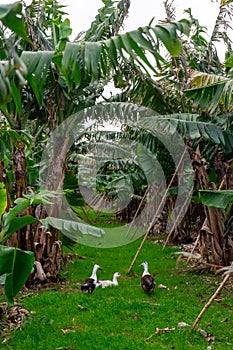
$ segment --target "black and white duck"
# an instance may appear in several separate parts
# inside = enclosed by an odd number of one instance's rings
[[[115,272],[113,275],[113,279],[112,281],[110,280],[99,280],[98,282],[98,286],[102,286],[102,288],[105,288],[111,286],[118,286],[118,277],[122,277],[121,276],[119,272]]]
[[[91,276],[84,281],[82,282],[81,287],[81,291],[83,292],[92,293],[94,290],[98,282],[97,281],[97,270],[102,268],[97,264],[95,264],[93,268]]]
[[[141,281],[141,285],[144,291],[148,293],[153,293],[155,286],[155,282],[153,276],[149,273],[148,268],[148,263],[145,261],[141,263],[141,267],[142,266],[144,267],[144,271],[142,275]]]

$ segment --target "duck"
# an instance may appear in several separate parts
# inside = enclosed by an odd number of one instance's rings
[[[142,262],[141,265],[142,267],[143,265],[144,269],[141,280],[141,285],[144,291],[148,293],[153,293],[155,286],[155,282],[153,276],[149,273],[148,268],[148,262],[146,261]]]
[[[112,281],[110,280],[99,280],[98,282],[98,286],[102,286],[102,288],[105,288],[109,286],[118,286],[118,282],[117,278],[122,276],[121,275],[119,272],[115,272],[113,275],[113,279]]]
[[[97,264],[94,264],[94,265],[91,276],[84,281],[82,282],[81,287],[81,291],[83,292],[92,293],[94,290],[98,282],[97,279],[97,270],[102,268]]]

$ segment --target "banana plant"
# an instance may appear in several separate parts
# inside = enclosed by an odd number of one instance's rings
[[[193,107],[200,113],[204,112],[209,115],[227,114],[232,108],[232,92],[233,88],[232,71],[232,42],[227,30],[231,30],[232,1],[222,1],[219,8],[219,12],[211,35],[208,42],[203,36],[196,35],[196,42],[199,46],[200,51],[199,58],[200,64],[195,66],[191,66],[190,77],[190,87],[185,89],[185,94],[190,102],[192,100]],[[222,63],[218,57],[217,51],[215,47],[215,43],[221,41],[226,45],[225,62]],[[195,50],[190,48],[186,51],[190,58],[189,52],[195,54]],[[197,30],[201,30],[205,32],[204,28],[197,24]]]
[[[9,304],[14,304],[14,298],[23,287],[33,269],[34,260],[34,256],[33,252],[21,250],[21,249],[0,245],[0,284],[4,286],[5,298]]]
[[[61,52],[58,43],[65,39],[60,32],[60,38],[56,35],[56,44],[52,50],[42,51],[23,51],[20,56],[14,51],[15,67],[6,62],[1,62],[1,80],[5,87],[1,92],[0,97],[3,104],[12,96],[18,112],[22,112],[22,90],[27,80],[34,93],[36,100],[40,107],[42,106],[45,86],[45,81],[52,76],[44,73],[50,69],[53,62],[59,70],[60,82],[64,88],[64,83],[66,84],[69,93],[76,91],[80,93],[85,81],[91,84],[100,79],[110,79],[113,71],[118,69],[120,62],[128,62],[129,60],[136,60],[137,64],[146,72],[151,69],[157,75],[158,71],[156,67],[165,61],[158,51],[162,43],[167,49],[172,56],[178,56],[181,50],[181,45],[178,37],[178,33],[189,35],[189,22],[185,20],[172,23],[164,23],[153,26],[143,27],[128,33],[111,36],[98,32],[94,38],[94,24],[86,34],[87,39],[71,43],[66,38],[66,44]],[[145,52],[149,52],[155,59],[154,63],[149,61]],[[22,85],[17,84],[16,74],[21,76],[19,83]],[[1,107],[3,111],[8,112],[7,105]],[[11,71],[11,76],[6,76],[7,71]],[[113,35],[120,29],[115,28],[115,32],[111,33]],[[108,5],[113,4],[111,0]]]
[[[14,298],[23,287],[33,269],[35,258],[34,253],[30,251],[26,251],[15,247],[10,247],[5,245],[7,241],[12,235],[28,225],[34,224],[38,222],[38,219],[30,215],[21,215],[30,205],[43,204],[51,205],[55,196],[60,194],[49,191],[45,191],[38,194],[29,194],[24,197],[26,198],[18,198],[15,202],[15,206],[6,213],[7,203],[7,193],[4,184],[0,183],[0,284],[4,286],[5,295],[7,302],[12,304],[14,302]],[[40,222],[47,227],[54,227],[58,229],[73,241],[76,241],[78,236],[85,234],[100,237],[103,235],[103,231],[98,228],[91,228],[86,224],[60,219],[48,217]]]
[[[227,77],[211,74],[200,72],[192,72],[192,88],[186,90],[185,93],[188,98],[193,101],[193,107],[197,109],[201,114],[203,111],[212,115],[215,113],[221,113],[219,112],[229,113],[232,108],[232,101],[233,81],[232,77]],[[230,64],[228,62],[228,67]]]
[[[7,213],[5,213],[7,202],[6,190],[0,182],[0,215],[1,221],[0,225],[1,229],[0,236],[0,284],[4,285],[5,296],[8,303],[13,304],[14,298],[24,285],[33,268],[34,260],[34,253],[25,251],[17,248],[9,247],[3,245],[10,236],[21,228],[35,222],[37,220],[30,216],[18,217],[18,214],[24,210],[28,205],[27,201],[19,203]]]
[[[19,198],[15,200],[15,206],[7,212],[5,212],[7,205],[7,201],[6,190],[3,184],[1,184],[0,196],[1,204],[0,209],[2,210],[1,215],[1,222],[0,243],[1,245],[5,244],[12,235],[23,227],[38,222],[38,219],[30,215],[22,215],[26,208],[30,207],[32,205],[37,205],[41,204],[48,205],[53,205],[60,196],[65,196],[66,193],[59,192],[53,191],[41,191],[35,194],[34,193],[30,194],[24,195],[24,198]],[[103,230],[97,228],[93,228],[80,222],[79,222],[51,217],[48,216],[46,219],[41,219],[40,222],[48,228],[51,226],[60,230],[64,234],[71,238],[73,241],[77,241],[77,236],[82,236],[83,234],[87,234],[95,236],[100,237],[104,234]]]

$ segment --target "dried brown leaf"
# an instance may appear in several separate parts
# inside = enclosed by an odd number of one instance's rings
[[[160,328],[156,328],[156,334],[162,334],[166,332],[170,332],[174,330],[175,330],[175,328],[171,328],[167,327],[162,329]]]
[[[211,334],[200,328],[198,329],[200,333],[200,334],[204,336],[205,340],[208,342],[213,341],[215,340],[215,336],[212,334]]]

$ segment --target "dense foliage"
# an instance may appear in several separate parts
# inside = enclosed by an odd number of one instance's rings
[[[167,20],[153,26],[149,25],[124,34],[120,30],[128,13],[130,0],[106,1],[87,31],[77,36],[73,43],[69,38],[72,31],[63,6],[56,1],[34,1],[28,7],[22,6],[22,2],[0,6],[0,112],[0,152],[1,156],[0,167],[1,198],[5,198],[5,205],[0,203],[1,215],[1,255],[8,251],[6,245],[34,252],[35,260],[31,283],[59,277],[62,243],[69,244],[78,237],[87,236],[102,237],[103,231],[78,219],[79,208],[86,212],[86,207],[77,179],[80,168],[80,159],[85,159],[86,166],[99,156],[98,152],[90,154],[89,146],[101,141],[105,147],[117,144],[124,156],[123,160],[114,159],[101,166],[97,175],[97,195],[92,199],[101,210],[101,200],[115,200],[118,196],[122,201],[129,200],[132,186],[134,190],[133,206],[128,205],[120,214],[121,220],[132,221],[137,212],[138,206],[143,206],[148,198],[146,179],[151,170],[147,165],[145,153],[141,147],[136,148],[134,159],[125,147],[121,146],[117,131],[107,136],[104,131],[90,128],[68,148],[69,141],[57,144],[49,165],[41,162],[42,150],[49,147],[47,142],[53,131],[67,121],[70,116],[97,105],[100,101],[113,104],[120,116],[126,109],[130,115],[135,112],[135,108],[148,107],[152,112],[144,124],[130,123],[120,126],[125,138],[133,142],[140,142],[148,149],[151,159],[158,159],[165,173],[165,179],[170,186],[162,220],[166,220],[174,208],[177,191],[177,177],[174,161],[166,148],[146,126],[152,131],[162,128],[171,136],[178,131],[188,148],[195,174],[195,190],[187,217],[170,232],[169,239],[179,237],[185,231],[186,239],[190,239],[194,221],[199,221],[199,226],[195,226],[201,254],[205,260],[211,260],[216,264],[228,264],[233,260],[232,229],[232,192],[225,192],[233,189],[232,150],[233,144],[232,93],[232,78],[233,58],[231,44],[227,31],[230,27],[229,19],[232,14],[232,1],[222,1],[219,6],[219,13],[210,40],[206,40],[206,31],[192,15],[191,9],[187,10],[189,18],[176,21],[172,2],[165,1]],[[226,60],[222,63],[218,57],[215,43],[222,39],[226,46]],[[107,99],[103,92],[109,81],[122,92]],[[72,208],[72,214],[68,219],[62,216],[62,201],[65,196]],[[215,209],[217,195],[222,196],[225,205]],[[151,213],[149,227],[158,228],[158,222],[154,221],[155,214]],[[46,181],[38,174],[47,167]],[[136,162],[141,158],[146,166],[142,170]],[[90,115],[83,113],[83,123],[88,122]],[[214,194],[205,190],[215,189]]]

